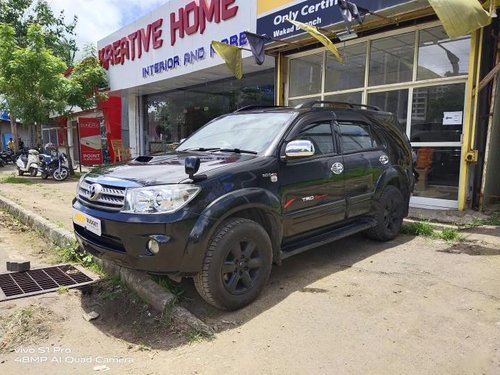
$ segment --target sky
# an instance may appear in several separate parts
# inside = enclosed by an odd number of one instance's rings
[[[73,15],[77,15],[78,19],[76,31],[77,35],[76,40],[80,51],[85,44],[92,43],[95,45],[97,41],[107,36],[115,31],[139,18],[163,4],[169,0],[47,0],[57,16],[62,9],[68,23],[73,20]]]

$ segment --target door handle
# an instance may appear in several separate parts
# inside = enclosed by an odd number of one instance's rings
[[[387,164],[389,161],[389,159],[387,155],[383,154],[379,157],[379,162],[383,165]]]
[[[344,169],[344,165],[343,164],[339,162],[335,162],[331,167],[331,171],[335,174],[339,175],[339,174],[343,173]]]

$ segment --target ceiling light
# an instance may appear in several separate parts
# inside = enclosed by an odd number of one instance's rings
[[[337,34],[337,38],[342,42],[357,38],[358,37],[357,33],[353,32],[343,32]]]

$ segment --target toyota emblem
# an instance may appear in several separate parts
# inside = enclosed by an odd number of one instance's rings
[[[103,189],[102,185],[98,184],[92,184],[89,189],[89,199],[93,201],[96,201],[100,196],[103,190]]]

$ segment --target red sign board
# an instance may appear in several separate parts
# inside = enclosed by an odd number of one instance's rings
[[[97,118],[83,118],[79,117],[80,140],[81,164],[89,166],[93,165],[102,164],[103,160],[102,156],[101,141],[101,137],[100,120]]]

